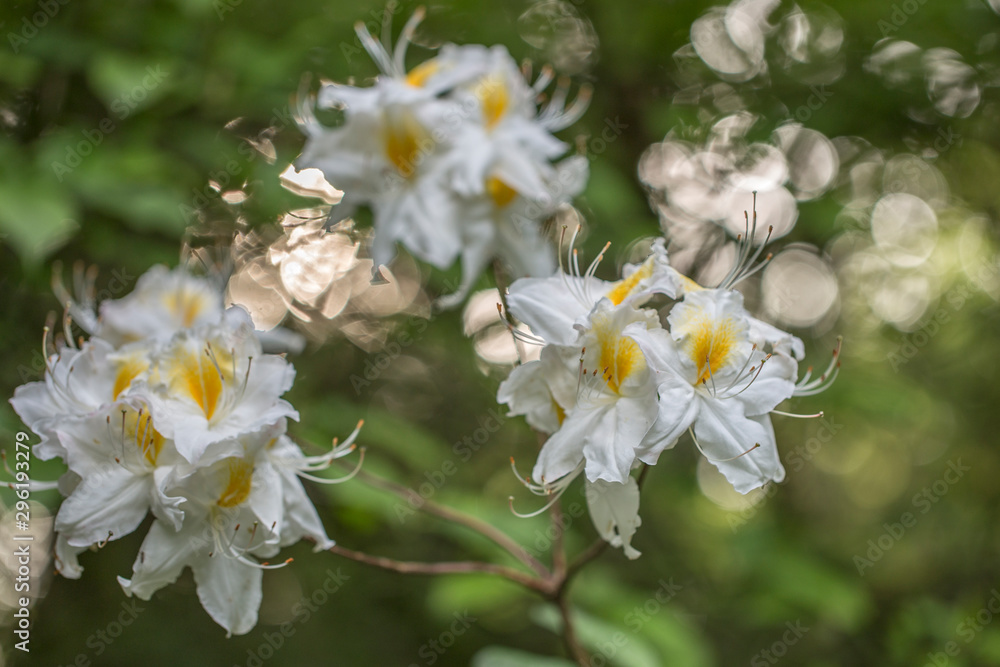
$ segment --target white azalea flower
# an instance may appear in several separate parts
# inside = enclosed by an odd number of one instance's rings
[[[40,436],[41,440],[34,448],[34,454],[43,460],[66,455],[66,450],[54,434],[54,429],[66,421],[93,413],[126,393],[133,384],[145,378],[150,365],[151,347],[145,343],[134,343],[116,350],[107,342],[98,338],[93,338],[77,348],[67,346],[47,359],[44,380],[19,386],[10,401],[15,411],[27,426]],[[67,341],[72,342],[72,338],[67,335]]]
[[[580,342],[583,351],[579,364],[579,389],[575,404],[566,408],[566,416],[559,428],[544,444],[531,476],[540,483],[560,479],[574,470],[583,462],[587,479],[624,483],[636,457],[636,449],[641,446],[657,417],[658,409],[654,380],[641,349],[626,329],[658,328],[659,322],[655,311],[635,309],[628,305],[612,306],[609,300],[601,300],[591,315]],[[659,443],[647,443],[646,448]]]
[[[158,589],[175,581],[185,567],[193,569],[199,600],[211,617],[230,634],[244,634],[255,626],[261,598],[261,570],[272,566],[255,559],[273,557],[278,551],[280,538],[277,531],[283,510],[281,488],[277,471],[259,454],[274,434],[266,431],[238,438],[243,449],[177,479],[173,491],[183,496],[184,520],[179,530],[158,519],[154,521],[142,545],[130,579],[118,577],[125,593],[147,601]]]
[[[560,269],[552,277],[520,279],[511,285],[507,299],[508,306],[515,317],[529,326],[544,342],[559,345],[575,345],[580,335],[576,325],[583,323],[601,299],[606,299],[613,305],[641,306],[657,293],[672,297],[676,295],[679,283],[678,274],[669,264],[663,239],[657,239],[653,244],[650,255],[642,264],[624,266],[622,280],[610,282],[593,277],[604,254],[603,250],[582,274],[576,253],[573,249],[574,233],[567,259],[568,269],[560,262]]]
[[[333,207],[327,225],[332,225],[352,215],[359,206],[370,206],[374,216],[373,260],[377,266],[391,261],[397,241],[418,258],[444,270],[461,254],[464,275],[459,289],[437,303],[448,308],[463,300],[472,284],[489,260],[498,256],[510,263],[515,275],[546,275],[552,271],[551,249],[540,234],[539,221],[580,192],[586,179],[586,163],[581,159],[554,166],[551,161],[565,153],[568,146],[550,134],[573,123],[588,105],[589,90],[566,107],[567,84],[561,83],[541,110],[535,100],[553,79],[547,69],[532,88],[504,47],[445,45],[437,56],[406,72],[405,52],[423,12],[417,11],[407,24],[394,50],[374,40],[362,26],[356,27],[360,40],[382,72],[370,88],[325,83],[317,98],[317,106],[343,110],[343,124],[332,129],[321,126],[310,108],[301,109],[301,124],[309,139],[295,166],[319,168],[330,183],[344,191],[343,199]]]
[[[460,214],[463,221],[461,231],[463,241],[462,258],[462,282],[456,293],[438,299],[438,306],[448,308],[461,302],[476,279],[493,257],[499,257],[509,268],[514,278],[551,276],[556,267],[552,245],[542,232],[542,223],[584,190],[589,165],[583,156],[573,156],[554,166],[553,173],[541,182],[542,193],[530,196],[510,185],[495,172],[486,177],[485,187],[479,194],[460,198]]]
[[[557,431],[565,419],[567,410],[575,406],[579,385],[579,351],[573,348],[550,345],[542,348],[539,360],[519,365],[514,368],[507,379],[502,382],[498,390],[497,402],[508,405],[508,415],[524,415],[529,425],[544,433],[550,434]]]
[[[98,329],[93,333],[117,346],[134,341],[147,341],[166,342],[178,331],[217,322],[224,312],[221,288],[209,279],[192,275],[181,265],[172,270],[157,264],[140,277],[133,292],[120,299],[102,301]]]
[[[195,464],[210,444],[234,438],[241,434],[257,431],[283,417],[298,419],[298,414],[288,402],[279,397],[292,386],[295,371],[283,357],[263,354],[249,317],[242,309],[232,308],[221,323],[180,332],[156,354],[149,381],[137,383],[133,392],[148,401],[157,417],[161,434],[175,441],[178,450],[186,460]]]
[[[276,473],[282,496],[283,512],[279,526],[280,542],[282,546],[293,544],[304,538],[315,543],[315,551],[325,550],[336,544],[326,534],[321,521],[300,480],[302,478],[323,484],[337,484],[351,479],[360,467],[363,460],[363,453],[355,471],[344,477],[333,479],[316,476],[312,473],[325,470],[337,459],[352,453],[357,448],[354,444],[363,422],[361,422],[344,442],[339,444],[335,440],[330,451],[323,455],[305,456],[300,449],[284,432],[285,420],[281,420],[275,427],[282,433],[279,437],[271,438],[262,453]]]
[[[741,294],[733,290],[687,291],[683,301],[674,306],[669,317],[670,331],[636,329],[633,334],[656,373],[661,397],[669,395],[669,400],[661,400],[661,407],[675,416],[670,429],[662,437],[675,439],[691,426],[697,446],[720,470],[739,492],[745,493],[770,481],[780,481],[784,478],[768,413],[794,393],[795,360],[783,355],[767,355],[750,341],[750,325]],[[645,463],[654,463],[659,452],[651,451],[640,457]]]
[[[147,406],[138,401],[126,399],[118,401],[87,417],[62,424],[56,430],[66,452],[65,459],[70,471],[80,479],[59,508],[54,527],[69,547],[85,547],[119,538],[134,531],[150,509],[160,519],[176,527],[180,526],[182,515],[178,507],[182,499],[171,497],[165,492],[175,466],[183,462],[171,442],[158,433],[155,421]]]
[[[373,39],[360,23],[356,28],[360,40],[383,73],[370,88],[326,83],[318,94],[318,107],[343,109],[344,124],[332,129],[320,125],[310,109],[301,109],[302,127],[308,136],[307,143],[295,166],[319,168],[330,183],[345,192],[342,201],[331,210],[328,226],[351,216],[359,205],[368,205],[373,209],[375,232],[372,251],[376,266],[389,263],[395,253],[395,242],[401,242],[417,257],[441,269],[451,265],[461,249],[456,203],[449,181],[449,152],[453,147],[453,140],[470,117],[453,101],[440,97],[451,87],[478,74],[477,69],[455,59],[429,60],[407,74],[405,70],[405,52],[423,12],[414,13],[403,31],[394,53]]]

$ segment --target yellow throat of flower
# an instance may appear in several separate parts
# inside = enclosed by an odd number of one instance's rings
[[[593,331],[596,336],[600,351],[599,360],[599,371],[603,376],[609,390],[615,393],[620,393],[620,387],[632,375],[646,368],[645,358],[640,348],[632,339],[620,335],[620,330],[611,323],[608,318],[595,317],[593,325]]]
[[[207,296],[199,292],[187,291],[183,285],[177,289],[167,292],[163,297],[164,304],[169,312],[180,322],[183,328],[190,328],[199,315],[207,309],[210,304]]]
[[[475,95],[479,99],[483,114],[483,120],[487,130],[492,131],[502,119],[511,103],[507,87],[502,76],[493,73],[482,78],[475,87]]]
[[[429,78],[439,71],[440,66],[436,59],[432,59],[422,63],[410,71],[406,77],[406,83],[411,86],[417,88],[423,87]]]
[[[497,208],[503,208],[509,205],[518,195],[517,191],[495,176],[490,176],[486,182],[486,190]]]
[[[145,412],[132,410],[122,410],[122,431],[123,447],[133,442],[138,451],[150,465],[155,466],[159,455],[162,449],[165,439],[155,428],[151,415]]]
[[[687,335],[684,345],[684,351],[694,363],[699,372],[695,384],[707,382],[712,374],[717,373],[730,363],[732,355],[736,352],[739,340],[739,334],[736,323],[730,318],[715,320],[706,314],[698,314],[684,325]]]
[[[654,265],[654,257],[650,257],[627,278],[618,281],[606,296],[616,306],[621,304],[627,297],[631,295],[641,281],[652,276]]]
[[[112,390],[112,400],[116,400],[129,386],[136,377],[149,368],[149,361],[142,355],[137,354],[120,358],[114,362],[117,370]]]
[[[228,470],[228,478],[226,487],[220,495],[217,503],[220,507],[229,508],[242,504],[248,497],[250,493],[254,468],[253,463],[242,457],[227,458]]]
[[[383,144],[386,157],[403,177],[408,178],[414,175],[420,162],[427,152],[433,148],[435,141],[410,111],[385,109],[382,133]]]
[[[235,362],[231,352],[209,347],[197,353],[186,347],[178,351],[167,363],[165,372],[172,393],[188,397],[200,407],[206,419],[210,421],[216,413],[226,387],[234,382]]]

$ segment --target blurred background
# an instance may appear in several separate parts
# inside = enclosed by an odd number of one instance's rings
[[[612,549],[581,573],[571,594],[594,665],[1000,665],[998,388],[1000,268],[997,261],[1000,166],[1000,3],[979,1],[677,2],[635,3],[554,0],[481,3],[457,0],[431,4],[409,55],[413,65],[444,42],[504,44],[513,54],[595,88],[589,112],[560,137],[591,161],[586,193],[551,224],[581,223],[586,258],[613,242],[601,276],[640,256],[651,238],[667,233],[674,264],[707,285],[728,269],[753,190],[762,224],[774,226],[768,268],[741,286],[756,314],[806,340],[807,365],[825,368],[838,335],[844,336],[841,376],[824,395],[790,401],[790,412],[826,412],[823,420],[774,419],[787,481],[742,497],[683,439],[646,478],[634,563]],[[7,0],[0,9],[0,333],[0,395],[42,377],[41,328],[62,307],[50,286],[54,272],[72,286],[75,265],[95,266],[97,298],[120,298],[153,264],[186,261],[227,282],[228,300],[246,304],[261,330],[282,325],[307,337],[290,399],[303,416],[292,435],[323,446],[365,418],[366,468],[492,522],[545,559],[551,539],[547,518],[517,519],[507,508],[535,509],[507,463],[512,455],[528,470],[537,452],[537,439],[521,418],[504,418],[494,395],[516,356],[508,333],[497,324],[493,279],[484,275],[467,307],[431,316],[430,302],[456,285],[459,271],[436,272],[401,254],[383,285],[371,286],[365,219],[339,234],[320,235],[320,216],[337,195],[306,174],[285,171],[305,142],[295,123],[296,105],[324,79],[363,84],[377,72],[352,33],[357,20],[377,31],[388,14],[397,32],[417,3],[232,0],[162,0],[137,3]],[[189,572],[147,602],[132,607],[114,579],[129,572],[144,530],[80,557],[86,573],[76,582],[56,576],[42,552],[59,495],[35,493],[31,654],[13,650],[12,515],[0,516],[3,664],[94,665],[565,665],[554,610],[509,583],[486,577],[413,578],[372,569],[298,544],[289,567],[266,573],[260,623],[249,635],[228,639],[200,607]],[[482,538],[432,518],[357,482],[309,489],[333,538],[348,548],[409,560],[504,559]],[[577,553],[596,537],[587,515],[568,522],[568,547]],[[0,412],[0,445],[11,452],[21,423],[6,402]],[[54,480],[61,467],[35,460],[32,476]],[[573,486],[563,507],[584,506],[582,490]]]

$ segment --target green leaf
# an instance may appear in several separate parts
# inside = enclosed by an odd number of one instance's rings
[[[21,175],[12,179],[0,181],[0,240],[12,246],[27,263],[37,264],[67,242],[79,228],[75,208],[64,192],[36,176],[32,178]]]
[[[479,651],[472,659],[471,667],[571,667],[575,664],[565,659],[542,656],[500,646],[489,646]]]

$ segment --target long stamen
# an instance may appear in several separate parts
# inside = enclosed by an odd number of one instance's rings
[[[416,9],[404,26],[397,43],[394,55],[394,63],[397,75],[401,76],[405,74],[405,56],[407,48],[415,33],[416,28],[423,19],[425,15],[425,9],[421,6]]]
[[[742,453],[732,457],[723,459],[716,459],[709,456],[701,446],[694,434],[693,430],[689,429],[689,432],[696,447],[703,456],[710,461],[719,463],[733,461],[746,455],[760,447],[760,443],[756,443],[751,447]]]
[[[394,72],[392,59],[390,57],[383,44],[376,40],[368,31],[363,22],[359,22],[355,24],[355,32],[359,39],[362,45],[382,72],[387,75],[392,76]]]
[[[754,375],[747,383],[744,387],[734,394],[732,394],[722,397],[725,398],[733,398],[740,395],[745,391],[756,381],[763,369],[765,363],[772,357],[769,353],[761,362]],[[754,371],[752,367],[748,375]]]
[[[824,416],[824,412],[823,411],[813,414],[805,414],[791,413],[783,411],[776,410],[772,410],[770,414],[774,414],[791,418],[800,418],[805,419],[816,418],[820,418]]]
[[[298,476],[318,483],[331,485],[345,482],[355,477],[360,471],[363,465],[366,450],[365,446],[358,449],[360,454],[357,466],[344,476],[339,478],[323,478],[315,476],[301,470],[297,471]],[[353,444],[350,449],[352,450],[356,448]]]

